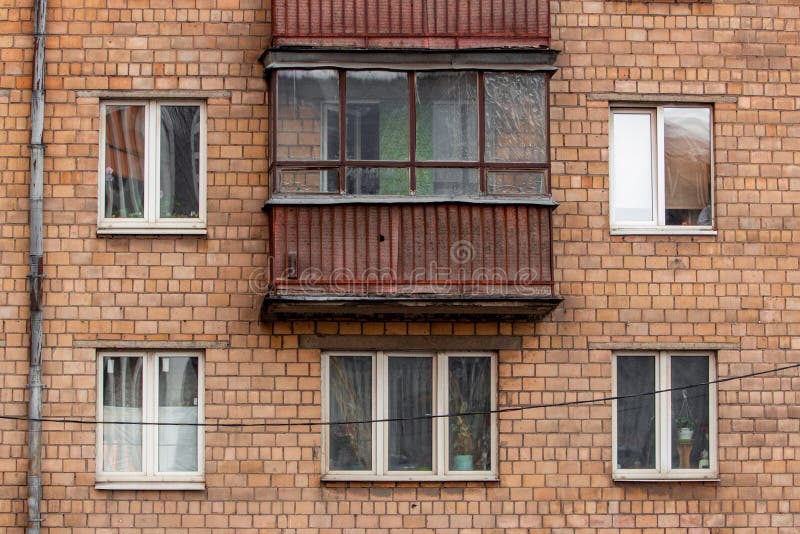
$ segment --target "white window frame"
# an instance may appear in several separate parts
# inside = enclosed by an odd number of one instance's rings
[[[618,469],[617,401],[612,399],[612,478],[616,481],[666,481],[719,480],[718,453],[717,389],[714,383],[708,385],[709,411],[709,469],[688,469],[672,468],[671,422],[673,417],[672,411],[671,392],[667,391],[655,394],[656,452],[656,467],[652,469]],[[704,352],[651,351],[626,351],[612,354],[612,397],[617,397],[617,358],[629,356],[646,356],[655,358],[655,390],[665,390],[671,388],[671,358],[688,356],[707,357],[709,366],[708,373],[710,383],[717,379],[715,353]]]
[[[96,441],[96,468],[95,489],[158,489],[201,490],[205,489],[204,476],[205,453],[204,440],[204,404],[205,400],[204,387],[204,360],[202,352],[168,351],[107,351],[98,353],[97,360]],[[158,388],[159,358],[192,357],[198,358],[198,397],[197,460],[198,470],[194,472],[158,472],[158,426],[144,424],[142,430],[142,472],[103,472],[103,434],[105,425],[101,423],[103,419],[103,357],[143,357],[142,386],[142,420],[146,422],[158,422]]]
[[[416,357],[428,357],[433,359],[433,401],[435,414],[447,414],[449,381],[448,357],[490,357],[490,381],[491,411],[495,411],[497,407],[497,358],[496,353],[463,351],[412,352],[394,351],[361,352],[357,351],[337,351],[322,353],[322,422],[330,422],[329,401],[329,362],[331,356],[359,356],[372,358],[372,421],[372,471],[334,471],[329,469],[329,426],[322,424],[322,447],[321,464],[322,480],[329,481],[353,480],[364,481],[382,480],[397,481],[498,481],[498,467],[497,456],[498,446],[497,413],[492,413],[490,418],[491,434],[490,469],[486,471],[453,471],[449,469],[448,455],[449,447],[449,417],[437,417],[433,418],[432,471],[425,472],[391,471],[388,467],[388,423],[376,421],[388,416],[388,360],[389,356]]]
[[[98,211],[97,234],[205,234],[207,223],[207,111],[205,101],[184,99],[154,99],[148,100],[127,99],[100,101],[100,133],[98,179]],[[145,108],[145,143],[144,214],[143,218],[114,218],[105,216],[105,182],[106,110],[107,106],[141,106]],[[200,111],[199,197],[198,218],[160,218],[160,152],[161,134],[160,109],[164,106],[198,106]]]
[[[714,145],[714,111],[712,106],[700,104],[666,103],[655,105],[650,104],[615,106],[610,107],[609,128],[609,206],[610,234],[615,235],[679,234],[692,235],[716,235]],[[665,225],[665,184],[664,123],[663,112],[665,108],[703,108],[709,111],[710,200],[712,225],[688,226]],[[625,157],[625,150],[614,147],[614,119],[617,114],[647,114],[651,115],[652,190],[653,194],[652,202],[653,218],[648,222],[636,222],[617,220],[615,216],[616,211],[613,204],[616,187],[614,172],[616,157]]]

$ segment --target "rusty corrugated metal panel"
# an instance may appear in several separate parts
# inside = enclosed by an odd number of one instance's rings
[[[534,46],[549,43],[549,1],[542,0],[272,0],[273,45],[289,44],[396,47],[470,48],[500,46]]]
[[[356,204],[300,206],[272,206],[272,216],[274,241],[272,279],[276,289],[294,292],[345,294],[515,294],[552,295],[549,207],[527,205],[509,206],[455,204],[396,204],[390,205]],[[297,255],[297,277],[290,279],[288,258],[291,253]]]

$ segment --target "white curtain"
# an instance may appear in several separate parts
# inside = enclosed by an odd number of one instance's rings
[[[161,357],[159,361],[159,396],[158,419],[160,423],[198,423],[198,362],[196,357]],[[158,426],[158,472],[193,472],[198,470],[198,427],[188,426]]]
[[[103,421],[142,422],[142,381],[143,359],[139,357],[103,357]],[[103,424],[103,470],[109,472],[142,472],[142,426],[137,424]]]

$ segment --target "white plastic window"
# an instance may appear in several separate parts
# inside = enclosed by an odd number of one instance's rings
[[[616,108],[612,110],[610,136],[610,209],[612,233],[700,233],[713,231],[712,175],[713,171],[712,156],[711,110],[707,107],[658,106],[650,108]]]
[[[203,430],[198,424],[203,421],[203,392],[202,357],[196,353],[136,353],[108,352],[98,357],[98,431],[97,481],[99,488],[104,484],[110,488],[133,488],[155,484],[168,489],[170,484],[185,483],[203,484]],[[190,485],[176,487],[191,489]]]
[[[496,363],[494,355],[481,353],[328,353],[323,356],[323,418],[329,425],[323,426],[323,476],[329,480],[367,480],[380,479],[403,480],[458,479],[465,480],[492,480],[496,478],[496,414],[490,413],[496,407]],[[456,414],[449,417],[430,416]]]
[[[717,451],[716,386],[708,383],[715,379],[714,355],[702,353],[645,352],[619,354],[614,356],[614,396],[624,397],[613,401],[613,475],[616,480],[703,479],[717,478]]]
[[[134,233],[195,233],[204,231],[206,222],[206,111],[203,102],[169,101],[108,101],[101,104],[98,228],[99,232]]]

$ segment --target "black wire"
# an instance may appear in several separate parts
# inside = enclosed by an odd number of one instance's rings
[[[609,401],[621,400],[655,395],[674,391],[685,390],[779,372],[800,367],[800,363],[796,363],[787,366],[688,385],[628,395],[609,396],[589,399],[543,404],[530,404],[506,407],[493,410],[475,411],[447,414],[427,414],[419,416],[361,420],[324,422],[315,420],[278,422],[242,423],[175,423],[155,422],[101,421],[94,419],[51,418],[47,417],[33,418],[22,416],[0,415],[0,420],[8,420],[71,424],[105,424],[128,425],[177,426],[231,428],[266,427],[323,426],[332,426],[356,424],[365,424],[436,419],[463,416],[496,414],[533,409],[541,409],[579,405],[605,403]]]

